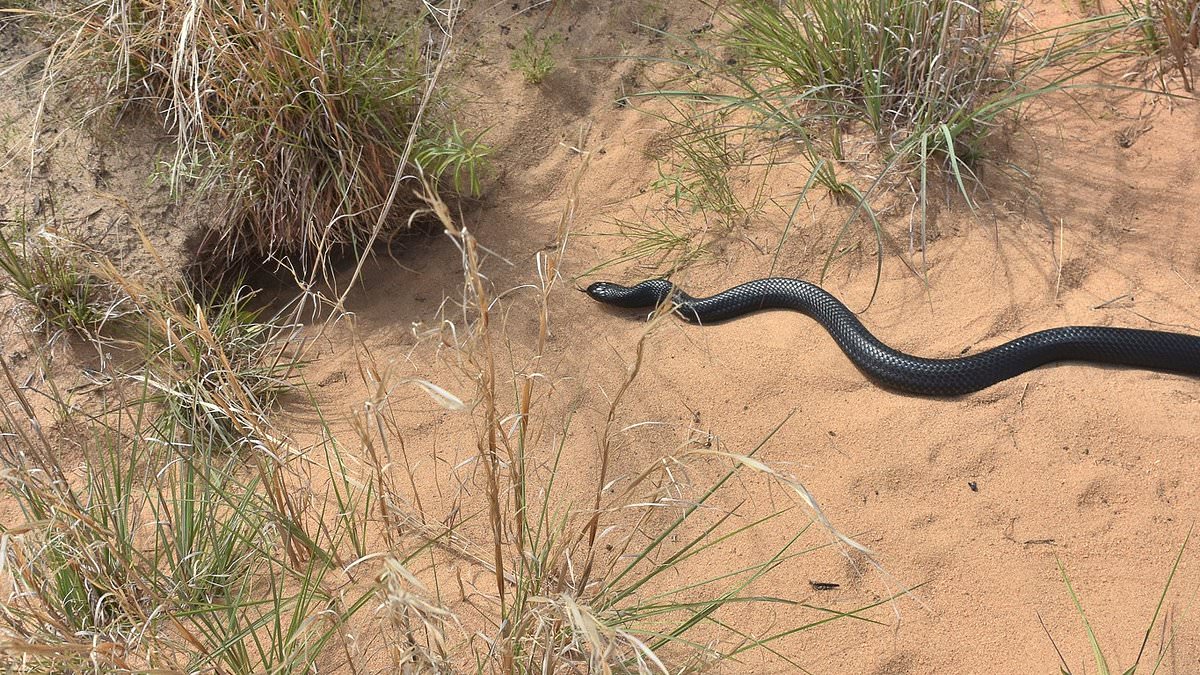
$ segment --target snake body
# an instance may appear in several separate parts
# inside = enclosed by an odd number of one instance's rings
[[[712,296],[696,298],[685,293],[663,278],[648,280],[631,287],[609,282],[592,283],[584,292],[599,302],[623,308],[657,307],[669,299],[676,313],[686,321],[700,324],[720,322],[760,310],[782,308],[801,312],[820,322],[854,364],[877,382],[898,390],[929,396],[955,396],[978,391],[1043,365],[1059,361],[1086,361],[1200,376],[1200,336],[1151,330],[1089,326],[1060,327],[1035,332],[973,355],[941,359],[916,357],[893,349],[876,338],[842,302],[818,286],[802,280],[787,278],[766,278],[745,283]]]

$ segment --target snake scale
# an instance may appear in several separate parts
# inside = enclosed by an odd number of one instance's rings
[[[754,311],[779,308],[799,311],[813,318],[825,328],[852,362],[872,379],[889,388],[928,396],[956,396],[978,391],[1048,363],[1060,361],[1079,361],[1117,365],[1200,376],[1200,336],[1152,330],[1092,326],[1069,326],[1037,331],[973,355],[941,359],[916,357],[888,347],[868,331],[851,310],[826,290],[803,280],[787,278],[766,278],[752,281],[708,297],[691,297],[664,279],[652,279],[629,287],[609,282],[594,282],[584,292],[601,303],[626,308],[657,307],[669,298],[675,311],[686,321],[703,324],[729,320]]]

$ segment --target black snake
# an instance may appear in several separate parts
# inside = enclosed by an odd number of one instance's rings
[[[591,298],[606,304],[628,308],[657,307],[669,298],[675,311],[689,323],[710,323],[728,320],[756,310],[783,308],[799,311],[819,321],[858,368],[882,384],[895,389],[923,395],[954,396],[977,391],[1040,366],[1055,361],[1083,361],[1200,375],[1200,336],[1151,330],[1088,326],[1059,327],[1035,332],[973,355],[943,359],[917,357],[892,349],[873,336],[844,304],[820,287],[799,279],[768,278],[752,281],[709,297],[695,298],[681,291],[665,279],[648,280],[631,287],[609,282],[592,283],[585,291]]]

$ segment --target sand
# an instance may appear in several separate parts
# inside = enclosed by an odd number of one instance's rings
[[[916,589],[865,614],[878,623],[840,621],[783,639],[773,647],[811,672],[882,673],[975,672],[1057,672],[1060,651],[1075,672],[1090,672],[1090,646],[1057,566],[1064,566],[1114,667],[1132,664],[1175,556],[1200,511],[1196,448],[1200,435],[1200,382],[1190,377],[1077,364],[1047,366],[966,397],[934,400],[890,392],[863,378],[815,322],[795,313],[769,312],[721,325],[697,327],[669,319],[648,338],[642,370],[617,409],[620,435],[609,477],[623,481],[698,437],[710,447],[744,454],[769,437],[756,457],[795,476],[817,498],[833,525],[874,551],[877,566],[832,545],[791,561],[759,582],[754,590],[845,611]],[[494,330],[507,346],[500,371],[539,372],[534,454],[546,463],[570,416],[559,479],[560,499],[589,498],[598,477],[598,435],[645,326],[639,313],[603,309],[571,286],[597,280],[638,281],[654,272],[630,263],[579,276],[623,250],[614,220],[644,217],[663,202],[645,187],[658,177],[655,140],[664,123],[613,100],[651,82],[644,65],[599,57],[669,48],[630,24],[642,14],[617,1],[514,12],[508,3],[474,7],[463,20],[455,82],[463,87],[467,115],[497,149],[487,196],[460,216],[489,252],[482,262],[491,290],[504,298],[493,310]],[[1002,151],[1034,177],[1026,186],[984,178],[994,190],[973,212],[957,200],[934,199],[925,285],[893,251],[885,253],[877,296],[860,318],[881,339],[902,350],[926,356],[954,356],[1056,325],[1089,324],[1200,332],[1200,169],[1200,104],[1097,89],[1039,102]],[[461,258],[450,239],[436,234],[373,261],[345,307],[354,315],[317,333],[305,378],[335,429],[349,433],[349,419],[372,395],[364,353],[394,382],[421,377],[470,402],[476,390],[445,341],[445,318],[463,331]],[[482,479],[469,468],[477,449],[471,417],[438,408],[419,388],[396,384],[392,394],[395,429],[414,465],[425,517],[441,522]],[[674,277],[693,294],[713,292],[770,273],[786,216],[774,205],[761,218],[711,237],[713,254]],[[1194,544],[1184,554],[1165,609],[1174,636],[1160,673],[1200,673],[1200,553]],[[782,247],[775,273],[817,281],[831,235],[849,211],[827,199],[813,199]],[[584,155],[589,152],[559,282],[550,295],[550,335],[543,359],[528,361],[538,330],[535,294],[538,256],[550,250]],[[875,283],[874,242],[860,226],[822,284],[857,310],[866,307]],[[798,508],[778,518],[767,530],[709,553],[694,568],[709,575],[764,557],[811,520]],[[557,70],[541,86],[526,85],[507,65],[509,50],[528,26],[564,34]],[[106,167],[161,242],[180,227],[177,217],[155,217],[133,160]],[[740,485],[743,521],[789,503],[786,489],[751,477]],[[721,616],[766,633],[820,617],[815,612],[732,609]],[[672,32],[700,28],[708,17],[689,3],[664,3]],[[912,203],[901,201],[885,215],[885,226],[905,253]],[[776,655],[754,654],[722,672],[793,672]],[[307,411],[298,403],[281,413],[281,424],[303,446]],[[34,182],[82,181],[80,169],[63,160]],[[770,185],[784,209],[801,185],[785,175]],[[487,592],[487,575],[463,562],[464,578]],[[1034,23],[1063,18],[1058,5],[1031,13]],[[804,542],[816,546],[832,540],[816,527]],[[12,161],[4,188],[17,195]],[[839,584],[817,591],[809,582]]]

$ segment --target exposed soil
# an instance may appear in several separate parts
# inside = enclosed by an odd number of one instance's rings
[[[1200,382],[1190,377],[1077,364],[1047,366],[961,399],[927,399],[890,392],[862,377],[817,324],[796,313],[772,312],[703,328],[667,320],[651,335],[641,372],[618,409],[622,427],[650,422],[623,435],[608,478],[627,479],[699,433],[731,453],[745,453],[770,436],[757,457],[796,475],[819,501],[833,524],[874,551],[882,571],[833,546],[793,560],[757,584],[756,591],[846,611],[907,589],[920,587],[865,614],[879,623],[839,621],[783,639],[773,647],[814,673],[1058,672],[1056,645],[1076,672],[1088,672],[1091,648],[1055,561],[1063,564],[1111,660],[1125,667],[1134,660],[1176,553],[1200,511]],[[598,478],[597,436],[645,325],[640,314],[608,311],[571,287],[600,279],[633,282],[654,272],[628,263],[575,279],[626,246],[613,221],[643,218],[664,199],[645,189],[658,176],[655,143],[665,124],[616,99],[651,85],[654,67],[604,56],[669,52],[671,45],[632,25],[649,17],[683,33],[706,24],[708,11],[685,2],[657,4],[555,3],[554,11],[512,11],[513,3],[484,4],[464,16],[453,77],[470,120],[497,150],[488,195],[460,217],[489,252],[482,264],[495,294],[509,291],[492,313],[507,356],[499,371],[538,371],[537,451],[546,460],[571,415],[558,483],[589,497]],[[1096,88],[1045,100],[1032,108],[1002,158],[1030,171],[1032,182],[1019,185],[983,176],[993,190],[974,213],[955,200],[938,200],[927,251],[927,285],[893,252],[885,253],[877,296],[861,318],[883,341],[910,353],[943,357],[978,351],[1038,329],[1077,323],[1200,332],[1200,104]],[[0,178],[0,209],[16,210],[52,189],[58,214],[78,235],[135,266],[156,267],[127,233],[138,222],[171,260],[185,259],[189,226],[204,216],[202,204],[180,205],[150,177],[170,138],[145,120],[123,119],[114,138],[97,141],[90,129],[61,128],[30,176],[27,143],[37,82],[28,77],[6,78],[0,98],[6,152]],[[463,331],[461,253],[447,237],[433,236],[374,259],[345,305],[354,316],[316,331],[305,378],[327,418],[351,439],[350,415],[372,396],[365,353],[396,381],[426,379],[469,401],[476,391],[443,341],[445,317]],[[477,450],[470,416],[441,410],[419,389],[397,384],[391,399],[425,516],[437,523],[482,479],[469,468]],[[761,218],[712,238],[712,254],[674,278],[690,292],[709,293],[770,273],[791,200],[803,183],[783,171],[770,184],[777,201]],[[1160,673],[1200,673],[1200,548],[1190,546],[1164,608],[1175,635]],[[783,244],[775,274],[815,280],[846,207],[815,198]],[[574,176],[583,171],[559,286],[551,293],[549,343],[539,363],[526,362],[537,333],[537,256],[554,244]],[[874,240],[860,227],[822,285],[857,309],[866,308],[875,284]],[[699,564],[708,575],[763,558],[810,521],[796,508],[750,539],[716,549]],[[508,67],[509,51],[528,27],[563,34],[558,69],[541,85],[528,85]],[[765,634],[821,615],[792,610],[742,616],[732,607],[721,616]],[[766,481],[745,482],[745,520],[786,503],[787,494]],[[792,672],[787,662],[763,652],[722,668],[728,672]],[[911,204],[900,199],[883,222],[906,256]],[[298,403],[279,418],[302,447],[311,433],[311,412]],[[487,575],[463,561],[463,578],[486,591]],[[1030,16],[1035,23],[1062,20],[1058,4]],[[8,324],[3,359],[22,348]],[[19,45],[5,47],[4,60],[21,57]],[[813,528],[810,546],[830,540]],[[810,581],[839,584],[817,591]]]

